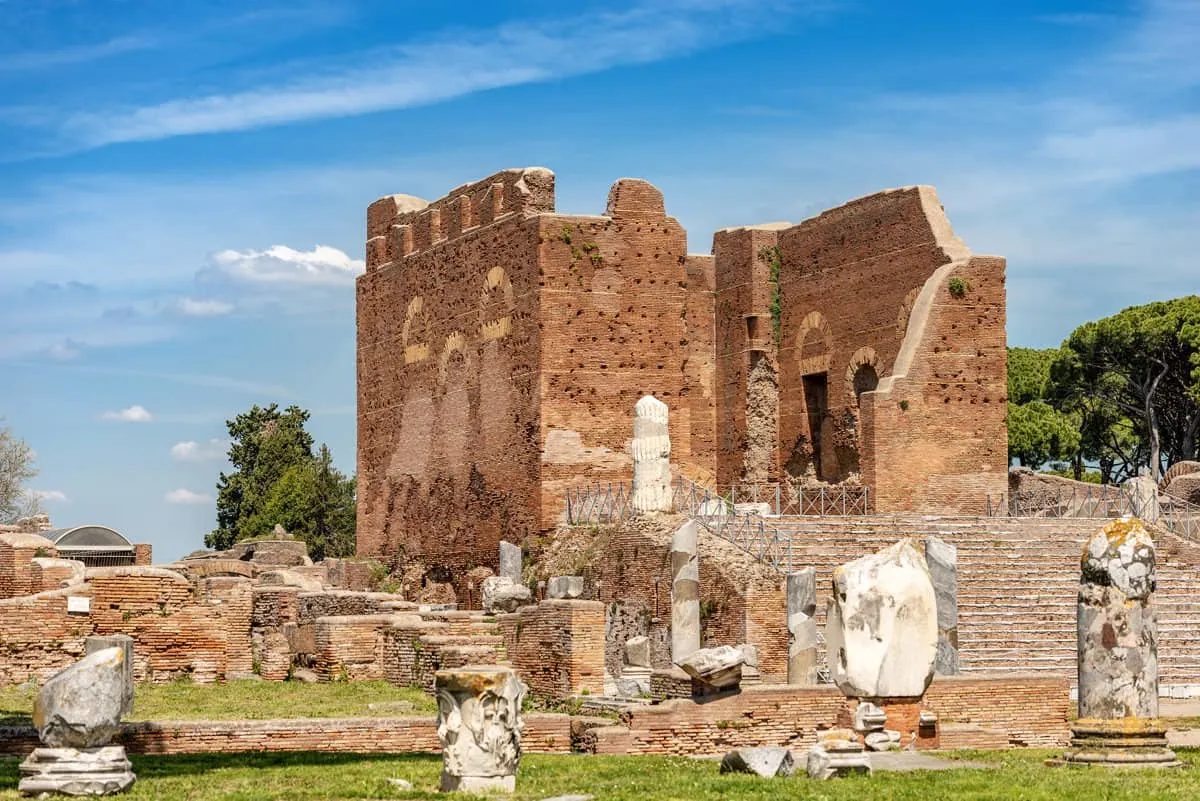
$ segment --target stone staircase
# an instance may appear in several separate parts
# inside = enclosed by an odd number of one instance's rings
[[[781,567],[795,569],[811,566],[818,571],[818,624],[824,627],[825,605],[834,567],[890,545],[904,537],[937,536],[957,547],[959,570],[959,643],[964,672],[1013,673],[1049,672],[1074,676],[1076,668],[1076,598],[1082,542],[1106,522],[1094,519],[904,517],[874,516],[850,517],[783,517],[765,521],[790,539],[790,555]],[[1160,683],[1178,695],[1200,694],[1200,561],[1198,547],[1162,547],[1177,536],[1157,529],[1154,534],[1159,544],[1156,606],[1158,613]]]

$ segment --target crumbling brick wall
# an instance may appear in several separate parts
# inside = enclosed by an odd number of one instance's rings
[[[518,613],[502,616],[499,621],[506,643],[508,656],[521,677],[535,694],[553,698],[584,694],[600,695],[604,693],[605,605],[597,601],[548,599],[534,605],[523,607]]]
[[[37,557],[54,557],[57,553],[54,543],[40,535],[24,532],[0,532],[0,598],[12,598],[28,595],[41,589],[40,583],[35,582],[31,574],[32,568],[32,560]]]

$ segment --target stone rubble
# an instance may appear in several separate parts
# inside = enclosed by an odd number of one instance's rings
[[[495,576],[484,579],[481,585],[483,611],[488,614],[507,613],[515,612],[521,607],[532,603],[532,595],[528,587],[516,583],[504,576]]]
[[[724,773],[734,772],[755,774],[764,778],[789,777],[793,775],[795,768],[793,756],[787,748],[767,746],[736,749],[726,754],[721,761],[719,772]]]
[[[856,739],[854,732],[843,729],[833,729],[818,733],[818,741],[808,752],[806,762],[806,770],[809,777],[824,780],[848,775],[863,774],[869,775],[872,771],[870,760],[863,747]]]
[[[729,645],[712,648],[696,650],[686,658],[676,663],[685,672],[708,691],[721,691],[739,688],[742,677],[743,653],[737,648]]]

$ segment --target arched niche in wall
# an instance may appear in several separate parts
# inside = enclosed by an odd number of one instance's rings
[[[812,311],[803,318],[798,329],[795,340],[796,357],[801,376],[828,372],[833,344],[832,330],[826,318],[818,311]]]
[[[447,336],[439,358],[437,400],[437,419],[438,429],[435,434],[443,462],[442,469],[453,471],[464,467],[470,459],[467,449],[472,429],[470,415],[469,380],[475,369],[474,360],[466,345],[466,339],[462,331],[453,331]]]
[[[429,329],[428,316],[423,307],[423,299],[420,295],[412,297],[407,307],[402,330],[402,348],[404,363],[409,364],[422,361],[429,357]]]
[[[857,407],[862,393],[872,391],[877,387],[880,377],[879,359],[873,348],[867,346],[859,349],[853,354],[845,372],[846,392],[846,398],[853,398]]]
[[[512,332],[512,312],[515,306],[515,301],[512,285],[503,268],[497,266],[490,269],[486,275],[480,302],[480,332],[482,340],[487,341],[500,339]]]

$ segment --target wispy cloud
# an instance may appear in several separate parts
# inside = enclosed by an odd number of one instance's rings
[[[184,441],[176,443],[170,450],[171,457],[177,461],[192,462],[200,462],[213,461],[225,458],[230,443],[226,440],[218,439],[211,439],[205,443],[201,443],[194,441]]]
[[[196,299],[184,297],[177,300],[175,307],[178,313],[184,316],[201,318],[225,316],[233,312],[234,304],[214,299]]]
[[[210,502],[212,500],[211,496],[201,493],[194,492],[185,488],[181,488],[172,490],[165,494],[164,499],[167,503],[174,504],[201,504]]]
[[[181,98],[135,108],[112,108],[74,114],[67,119],[64,133],[80,147],[97,147],[112,143],[155,140],[190,134],[236,131],[315,119],[348,116],[434,103],[492,89],[565,78],[620,66],[663,60],[779,29],[786,15],[802,11],[825,11],[830,2],[787,3],[776,0],[645,0],[625,8],[556,19],[505,24],[491,30],[463,31],[391,49],[355,54],[342,63],[315,68],[295,79],[233,92]]]
[[[207,266],[197,273],[198,279],[224,277],[241,282],[259,284],[344,285],[352,283],[355,277],[363,272],[366,264],[361,260],[353,259],[337,248],[319,245],[310,251],[298,251],[285,245],[276,245],[264,250],[226,250],[215,253]]]
[[[56,49],[52,50],[19,52],[0,57],[0,72],[24,72],[69,66],[92,62],[127,53],[150,49],[159,44],[151,37],[127,35],[96,43]]]
[[[101,419],[111,421],[134,422],[148,422],[153,420],[153,415],[146,409],[139,405],[134,405],[118,411],[106,411],[101,414]]]

